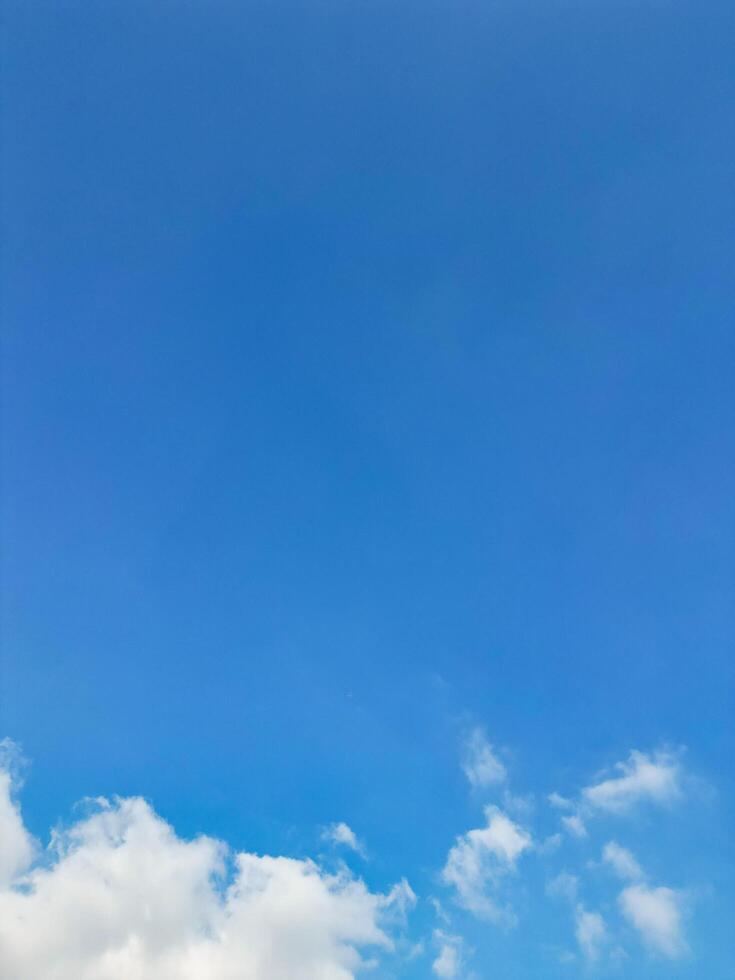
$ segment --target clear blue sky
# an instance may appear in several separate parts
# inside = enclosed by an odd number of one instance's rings
[[[439,928],[463,939],[467,975],[524,979],[620,971],[611,952],[587,964],[564,903],[545,892],[561,870],[584,877],[609,838],[631,849],[654,883],[687,893],[684,956],[657,956],[625,934],[614,889],[587,900],[626,950],[625,977],[733,978],[735,959],[724,925],[733,918],[733,686],[735,498],[733,208],[735,7],[725,2],[211,2],[7,2],[4,12],[2,630],[0,727],[31,760],[21,798],[27,827],[42,841],[82,796],[144,795],[184,839],[204,832],[256,853],[318,856],[323,826],[345,820],[368,848],[352,867],[375,890],[406,876],[418,898],[405,930],[425,952],[381,964],[378,976],[430,977]],[[462,906],[441,872],[456,836],[485,825],[483,804],[500,801],[500,787],[471,788],[460,765],[474,726],[482,726],[517,795],[535,794],[532,812],[513,816],[538,841],[558,831],[559,812],[545,802],[552,790],[572,798],[632,751],[673,753],[684,787],[670,806],[646,805],[579,840],[566,831],[553,856],[526,855],[510,885],[517,926],[489,925]],[[432,896],[451,922],[439,924]]]

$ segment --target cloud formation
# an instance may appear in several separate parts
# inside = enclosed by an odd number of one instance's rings
[[[12,798],[11,776],[9,772],[0,769],[0,889],[7,887],[13,879],[29,866],[34,856],[35,843],[24,827],[19,807]]]
[[[442,980],[457,980],[463,968],[463,941],[460,936],[449,934],[441,930],[434,930],[434,940],[438,947],[439,951],[432,964],[432,972]]]
[[[333,844],[344,846],[362,856],[365,856],[365,849],[364,845],[346,822],[337,822],[328,826],[323,833],[323,838]]]
[[[630,814],[638,805],[646,802],[663,806],[672,804],[682,796],[682,772],[678,756],[668,751],[660,750],[651,754],[633,750],[626,761],[619,762],[613,768],[613,774],[583,788],[577,799],[569,799],[554,791],[547,796],[548,803],[555,809],[561,811],[560,822],[570,836],[580,839],[588,837],[588,822],[597,815],[604,814],[620,816]]]
[[[575,911],[575,935],[581,951],[588,961],[596,961],[599,957],[602,947],[608,940],[606,924],[600,913],[586,910],[583,905],[578,904]]]
[[[574,808],[574,803],[557,792],[555,791],[548,794],[547,799],[550,805],[556,809],[560,809],[565,810]]]
[[[649,949],[668,958],[677,958],[687,951],[682,929],[682,913],[683,897],[681,892],[665,887],[651,888],[643,884],[633,884],[624,889],[619,896],[619,902],[622,914],[638,932]]]
[[[617,876],[624,879],[635,880],[642,879],[644,875],[643,871],[631,852],[614,841],[610,841],[604,846],[602,854],[603,861],[611,868]]]
[[[651,755],[633,749],[627,761],[618,763],[615,768],[619,774],[586,787],[582,791],[582,799],[590,808],[617,814],[627,813],[638,803],[646,801],[661,805],[673,803],[681,794],[680,778],[681,774],[679,760],[670,752],[660,751]]]
[[[140,798],[96,801],[88,815],[54,838],[44,861],[29,869],[30,846],[7,778],[0,781],[0,839],[3,843],[3,867],[11,876],[0,889],[0,975],[9,980],[196,980],[287,980],[299,978],[350,980],[371,956],[393,949],[390,929],[415,899],[407,883],[401,883],[386,895],[374,893],[345,869],[333,875],[308,860],[231,853],[223,843],[206,837],[185,841]]]
[[[386,893],[372,891],[343,864],[337,871],[313,861],[235,852],[211,837],[183,840],[142,798],[87,801],[86,812],[68,828],[54,833],[45,852],[27,831],[16,799],[18,753],[8,741],[0,743],[0,975],[8,980],[236,980],[351,980],[365,968],[385,969],[396,946],[406,952],[405,919],[417,898],[404,879]],[[624,924],[636,932],[650,952],[673,960],[688,951],[682,928],[686,892],[652,886],[633,854],[613,839],[602,847],[602,862],[622,882],[616,885],[618,916],[610,916],[611,903],[598,904],[606,916],[585,906],[585,879],[563,871],[547,883],[547,895],[568,901],[580,958],[590,962],[627,955],[619,944]],[[485,824],[455,838],[440,875],[459,908],[484,921],[510,927],[517,920],[508,901],[510,880],[526,851],[549,861],[561,845],[561,834],[535,841],[524,825],[533,817],[532,797],[512,797],[506,790],[501,797],[515,808],[485,806]],[[585,838],[595,830],[595,813],[626,814],[642,800],[666,804],[681,794],[679,763],[672,755],[634,752],[609,775],[586,787],[576,798],[549,797],[570,833]],[[451,919],[435,901],[441,923],[426,941],[415,943],[406,957],[427,956],[426,970],[446,980],[467,976],[467,950]],[[323,839],[361,854],[364,845],[346,822],[336,822],[323,829]],[[489,745],[480,729],[471,755],[478,766],[487,765]]]
[[[498,904],[494,892],[504,876],[514,871],[517,859],[523,852],[532,846],[531,836],[497,807],[489,806],[485,808],[487,824],[484,828],[473,829],[458,838],[449,853],[441,876],[445,884],[455,887],[458,904],[479,918],[497,922],[513,922],[513,915]]]
[[[561,818],[561,823],[570,835],[579,839],[585,838],[587,834],[586,826],[581,816],[575,813],[575,814],[566,815]]]
[[[478,789],[485,788],[505,781],[507,775],[505,767],[495,754],[492,746],[488,741],[483,728],[476,726],[470,733],[465,743],[462,764],[462,768],[468,780],[473,788]]]

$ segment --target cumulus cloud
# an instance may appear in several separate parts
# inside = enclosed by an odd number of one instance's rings
[[[607,928],[604,919],[600,913],[586,910],[583,905],[578,904],[575,911],[575,935],[580,949],[586,959],[593,962],[598,959],[603,946],[608,940]]]
[[[434,940],[438,948],[438,954],[432,964],[432,972],[442,980],[456,980],[460,977],[463,966],[463,941],[460,936],[448,934],[442,930],[434,930]]]
[[[26,870],[33,860],[35,849],[35,842],[24,826],[19,805],[13,798],[13,788],[10,767],[10,743],[6,741],[0,744],[0,765],[4,764],[6,768],[0,768],[0,889],[6,887],[17,875]]]
[[[468,780],[473,788],[479,789],[503,782],[507,775],[505,767],[495,754],[491,745],[487,740],[484,730],[480,727],[476,727],[469,735],[465,743],[462,764],[462,768]]]
[[[643,878],[644,874],[640,866],[630,851],[613,841],[609,841],[604,847],[602,854],[603,861],[610,866],[617,876],[624,879],[635,880]]]
[[[88,815],[54,837],[44,860],[28,869],[29,841],[9,793],[9,780],[0,781],[0,836],[5,854],[3,866],[13,879],[0,887],[0,974],[7,980],[194,980],[349,980],[376,955],[394,948],[390,929],[416,899],[406,882],[385,895],[373,892],[346,870],[331,875],[311,861],[230,852],[224,844],[206,837],[185,841],[140,798],[98,801]]]
[[[373,891],[344,865],[336,871],[312,861],[234,852],[213,838],[182,839],[142,798],[96,800],[69,828],[54,833],[44,853],[26,830],[17,798],[17,753],[10,742],[0,743],[0,975],[5,980],[221,980],[351,980],[364,969],[382,970],[390,955],[415,956],[425,945],[409,946],[405,936],[406,915],[417,899],[405,879],[385,893]],[[510,880],[523,853],[547,854],[560,846],[560,833],[535,844],[520,815],[531,813],[531,798],[503,795],[514,810],[487,805],[484,824],[457,837],[440,874],[459,906],[482,920],[510,926],[516,921],[508,901]],[[596,813],[626,813],[642,800],[663,804],[675,800],[681,791],[678,759],[668,753],[635,753],[573,799],[550,795],[569,834],[584,836]],[[650,886],[633,854],[612,839],[602,849],[602,860],[623,882],[617,902],[621,915],[653,952],[672,959],[688,951],[682,928],[684,892]],[[582,905],[580,882],[565,872],[547,883],[547,894],[568,901],[581,958],[591,962],[616,955],[604,917]],[[452,979],[467,975],[467,948],[437,904],[441,922],[430,936],[433,976]],[[472,784],[479,787],[505,779],[505,772],[479,728],[470,739],[465,769]],[[324,839],[362,854],[363,844],[348,824],[339,821],[323,829]]]
[[[651,888],[643,884],[633,884],[624,889],[619,896],[619,903],[623,916],[639,933],[646,944],[651,950],[669,958],[677,958],[687,951],[687,945],[683,936],[682,919],[683,896],[681,892],[665,887]]]
[[[498,904],[494,893],[503,877],[514,871],[518,857],[533,844],[529,834],[495,806],[490,806],[485,809],[487,823],[485,827],[471,830],[458,838],[449,853],[442,874],[443,882],[455,888],[458,904],[480,918],[497,922],[513,922],[512,914]]]
[[[648,801],[658,804],[665,805],[675,801],[681,794],[680,780],[681,776],[679,758],[668,752],[660,751],[652,755],[633,750],[627,761],[618,763],[615,768],[618,774],[586,787],[582,790],[582,799],[592,809],[620,814],[628,812],[639,802]]]
[[[365,850],[364,845],[359,839],[346,822],[337,822],[328,826],[323,833],[323,838],[333,844],[344,846],[362,856],[365,856]]]

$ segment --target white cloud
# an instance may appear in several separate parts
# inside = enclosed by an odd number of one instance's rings
[[[417,901],[417,897],[407,880],[404,877],[400,882],[396,883],[384,897],[384,917],[392,921],[403,920],[407,914]]]
[[[444,980],[457,980],[460,976],[463,966],[463,941],[460,936],[448,934],[441,930],[434,930],[434,940],[438,947],[439,951],[432,964],[432,970],[436,976]]]
[[[15,766],[13,745],[0,742],[0,975],[9,980],[233,980],[351,980],[365,968],[378,968],[392,952],[404,958],[417,952],[405,938],[405,916],[417,899],[405,879],[384,894],[372,891],[346,867],[334,873],[312,861],[230,852],[224,843],[205,837],[185,841],[141,799],[97,800],[69,829],[53,834],[51,845],[38,861],[38,846],[25,828],[10,771]],[[547,853],[560,845],[559,833],[537,845],[515,817],[531,809],[531,798],[505,796],[514,807],[513,816],[496,806],[485,807],[486,824],[457,837],[440,875],[459,905],[480,919],[508,926],[516,921],[507,900],[509,880],[524,852]],[[549,797],[569,833],[586,837],[586,823],[598,812],[625,813],[641,800],[668,803],[681,794],[679,763],[672,755],[633,752],[614,774],[587,787],[576,800]],[[627,884],[618,897],[620,912],[652,951],[673,959],[688,950],[682,931],[684,892],[648,886],[637,859],[616,841],[608,841],[601,859]],[[581,905],[578,878],[564,872],[547,884],[547,894],[569,901],[580,955],[589,961],[616,956],[603,915]],[[436,902],[442,924],[432,933],[433,975],[453,980],[466,975],[467,949]],[[327,826],[322,835],[331,842],[363,854],[363,843],[345,822]],[[487,769],[492,752],[480,729],[474,745],[475,770]],[[489,777],[475,774],[473,785],[487,785]]]
[[[582,798],[587,805],[594,809],[621,814],[627,812],[636,804],[645,800],[664,805],[675,801],[681,794],[679,761],[673,754],[661,751],[651,755],[633,750],[628,761],[619,763],[614,767],[621,774],[610,777],[583,789]]]
[[[0,782],[0,836],[4,851],[4,865],[16,878],[0,888],[0,975],[9,980],[207,980],[350,980],[365,963],[364,955],[392,949],[389,928],[416,899],[405,881],[386,895],[374,893],[346,870],[331,875],[311,861],[229,852],[225,845],[205,836],[186,842],[140,798],[98,801],[91,813],[55,837],[44,862],[22,873],[29,858],[29,844],[17,810],[8,800],[9,782]]]
[[[0,769],[0,889],[7,886],[17,875],[26,870],[33,860],[35,849],[35,843],[23,824],[19,806],[12,798],[11,776],[9,771]]]
[[[331,843],[344,846],[363,856],[365,855],[365,849],[363,844],[346,822],[336,822],[327,827],[323,834],[323,838]]]
[[[484,730],[480,727],[475,727],[465,742],[462,768],[468,780],[473,788],[483,788],[503,782],[506,778],[507,774],[504,766],[494,753],[493,748],[487,740]]]
[[[683,901],[681,893],[673,889],[664,887],[652,888],[642,884],[633,884],[624,889],[619,896],[619,903],[624,917],[637,929],[644,941],[652,950],[670,958],[675,958],[686,952],[687,948],[682,929],[682,909]]]
[[[498,905],[495,896],[490,896],[489,891],[497,887],[502,877],[513,871],[518,857],[533,844],[530,835],[496,807],[490,806],[485,809],[487,824],[484,828],[474,829],[459,837],[449,853],[442,875],[443,881],[456,889],[457,900],[461,906],[478,917],[497,922],[512,921],[512,915]]]
[[[604,846],[602,854],[603,861],[607,863],[620,878],[634,880],[640,879],[644,877],[643,871],[631,852],[614,841],[610,841]]]
[[[575,915],[575,934],[579,947],[586,959],[593,961],[598,960],[602,946],[608,941],[607,929],[601,913],[587,911],[581,904],[576,906]]]
[[[622,815],[630,812],[638,804],[646,801],[662,805],[673,803],[682,795],[682,774],[679,758],[671,752],[660,750],[651,754],[632,750],[627,761],[617,763],[614,767],[615,774],[583,788],[577,801],[553,792],[546,799],[556,809],[569,812],[561,816],[561,822],[565,830],[574,837],[583,838],[587,836],[587,821],[599,813]]]
[[[573,836],[580,839],[587,836],[587,831],[585,823],[579,814],[571,814],[561,818],[562,826]]]
[[[552,792],[546,797],[551,806],[557,809],[571,809],[574,805],[572,801],[564,797],[556,792]]]
[[[432,907],[437,918],[446,925],[450,922],[450,917],[444,908],[442,904],[437,898],[433,896],[429,898],[429,902]]]

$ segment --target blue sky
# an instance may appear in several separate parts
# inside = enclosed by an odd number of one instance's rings
[[[74,803],[86,797],[143,797],[153,810],[111,810],[116,819],[158,828],[156,812],[184,842],[203,834],[249,854],[313,858],[334,901],[349,901],[328,876],[343,858],[373,897],[405,878],[414,894],[369,907],[395,948],[362,951],[360,938],[331,939],[376,960],[381,977],[734,977],[735,957],[724,926],[733,918],[733,555],[735,516],[732,288],[733,6],[724,3],[344,2],[10,2],[5,7],[3,194],[2,630],[0,727],[28,759],[5,811],[19,847],[36,848],[36,874],[63,874],[43,850],[60,820],[81,848],[91,832]],[[472,850],[481,867],[481,914],[451,876],[451,848]],[[302,975],[281,963],[273,977],[342,978],[329,953]],[[615,779],[612,807],[587,791]],[[102,976],[74,960],[69,977]],[[668,944],[654,928],[669,911]],[[273,980],[262,962],[251,976]]]

